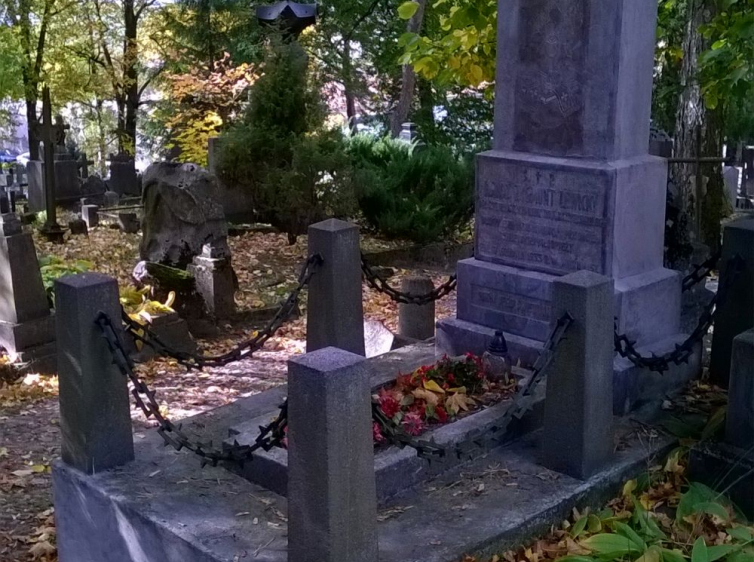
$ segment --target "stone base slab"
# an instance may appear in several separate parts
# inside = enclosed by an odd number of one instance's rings
[[[197,457],[165,447],[153,429],[136,439],[136,462],[89,477],[58,461],[52,466],[59,562],[230,562],[238,560],[287,561],[287,500],[219,467],[200,469]],[[424,487],[381,508],[377,522],[380,562],[455,562],[467,554],[486,556],[514,547],[559,523],[575,508],[598,507],[619,492],[624,482],[646,471],[646,466],[660,462],[676,443],[665,437],[639,443],[632,428],[621,427],[617,434],[627,445],[603,471],[584,482],[549,471],[538,464],[538,443],[536,435],[496,450],[488,456],[463,467],[463,479],[456,470],[428,484]],[[184,421],[184,430],[215,438],[222,429],[259,409],[253,398]],[[496,465],[506,469],[505,474],[489,469]],[[456,516],[438,517],[437,513],[448,513]]]
[[[702,442],[692,448],[689,457],[689,477],[691,481],[703,483],[733,499],[737,507],[741,509],[746,517],[750,520],[754,520],[754,452],[750,450],[746,451],[723,443],[709,443]]]
[[[458,263],[458,319],[492,329],[500,329],[523,338],[544,341],[550,333],[551,285],[556,276],[487,262],[472,258]],[[681,309],[681,277],[679,272],[660,268],[648,272],[615,281],[615,315],[618,319],[618,330],[641,344],[663,339],[679,332]]]
[[[638,368],[629,361],[616,355],[614,362],[613,402],[615,415],[624,415],[649,402],[660,403],[667,396],[677,393],[690,381],[700,376],[702,371],[702,344],[698,344],[688,363],[677,366],[673,365],[668,373],[661,374]],[[468,352],[482,355],[494,336],[494,329],[456,319],[451,318],[442,320],[437,323],[437,342],[438,352],[459,355]],[[506,338],[513,361],[528,365],[532,365],[542,351],[542,342],[522,338],[513,334],[504,333]],[[684,334],[678,334],[636,349],[644,356],[661,355],[673,351],[676,345],[682,343],[688,336]]]
[[[28,321],[18,324],[13,324],[5,322],[0,322],[0,345],[10,352],[20,353],[31,348],[50,343],[55,341],[55,321],[54,314],[49,315],[38,319]]]

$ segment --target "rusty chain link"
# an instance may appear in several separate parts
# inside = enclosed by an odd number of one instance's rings
[[[705,280],[716,267],[722,255],[722,251],[720,248],[716,253],[710,256],[706,261],[699,265],[695,265],[693,270],[682,280],[682,291],[687,292],[699,283]]]
[[[476,455],[483,454],[493,447],[502,443],[506,435],[508,427],[514,418],[520,419],[534,406],[534,392],[544,376],[546,370],[553,359],[556,349],[562,341],[573,322],[573,318],[567,312],[559,320],[546,341],[543,349],[534,365],[531,377],[517,392],[504,414],[495,425],[485,430],[474,431],[464,440],[450,447],[444,447],[431,440],[424,440],[413,437],[386,415],[377,403],[372,401],[373,421],[378,423],[383,435],[388,442],[402,449],[408,446],[416,450],[419,457],[431,460],[452,459],[473,459]]]
[[[671,365],[678,365],[688,363],[694,351],[695,346],[704,339],[714,323],[716,310],[725,302],[728,292],[733,281],[742,270],[745,261],[738,254],[729,260],[727,267],[732,268],[731,273],[727,276],[725,285],[719,287],[717,292],[705,308],[692,334],[682,343],[676,345],[673,351],[661,356],[653,355],[648,357],[641,355],[635,346],[636,342],[631,340],[625,335],[620,335],[616,324],[614,331],[614,342],[615,350],[620,356],[628,359],[638,367],[662,374],[670,370]]]
[[[254,452],[260,449],[267,451],[275,447],[280,447],[285,435],[285,429],[287,425],[287,400],[282,404],[279,416],[266,427],[260,427],[260,432],[253,445],[240,445],[236,442],[231,446],[223,446],[222,450],[214,448],[211,441],[203,442],[189,438],[182,430],[182,426],[175,424],[162,414],[156,398],[156,392],[150,389],[137,375],[134,370],[134,364],[126,351],[111,319],[104,313],[100,313],[96,321],[104,337],[113,356],[113,362],[124,376],[132,383],[131,393],[137,405],[145,415],[147,419],[154,418],[159,426],[157,431],[166,444],[179,451],[186,449],[201,457],[201,467],[210,464],[215,467],[220,462],[229,462],[241,465],[253,459]]]
[[[361,267],[365,280],[370,287],[388,296],[397,303],[406,304],[425,305],[443,298],[455,290],[457,286],[457,277],[454,273],[446,282],[429,292],[423,295],[414,295],[399,291],[393,287],[384,279],[379,276],[370,266],[362,253],[361,262]]]
[[[297,287],[291,292],[274,317],[264,329],[256,333],[250,338],[239,344],[232,350],[220,355],[208,356],[188,353],[173,349],[162,341],[149,327],[140,324],[129,317],[124,311],[123,320],[127,327],[127,331],[138,341],[153,348],[160,354],[170,356],[187,368],[220,367],[249,357],[264,346],[264,345],[292,315],[296,308],[303,288],[307,285],[319,266],[323,263],[322,257],[317,254],[310,257],[303,266],[299,275]]]

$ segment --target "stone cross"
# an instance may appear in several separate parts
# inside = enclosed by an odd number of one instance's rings
[[[62,241],[63,230],[57,223],[56,209],[55,168],[54,160],[55,147],[65,141],[65,131],[70,127],[62,122],[62,118],[58,116],[53,124],[49,87],[44,87],[43,92],[43,118],[41,123],[36,126],[37,137],[44,143],[45,187],[46,211],[46,220],[41,231],[48,239]]]

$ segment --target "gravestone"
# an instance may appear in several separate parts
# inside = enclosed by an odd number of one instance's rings
[[[27,363],[30,369],[40,372],[55,372],[55,345],[54,322],[40,272],[39,265],[31,233],[24,231],[19,219],[15,214],[2,214],[0,218],[0,291],[4,297],[0,301],[0,345],[4,348],[21,363]]]
[[[141,194],[141,190],[133,156],[121,153],[111,155],[109,160],[110,164],[110,176],[107,182],[109,190],[113,191],[121,195],[137,196]]]
[[[723,172],[725,187],[725,191],[726,197],[732,209],[736,208],[741,177],[741,172],[739,168],[734,166],[725,166]]]
[[[497,328],[504,330],[513,356],[532,357],[550,332],[552,285],[558,277],[584,269],[614,279],[617,328],[641,346],[653,342],[670,342],[680,331],[681,275],[663,267],[667,162],[648,153],[657,3],[653,0],[501,0],[499,27],[494,149],[477,157],[475,258],[458,263],[458,317],[438,324],[438,342],[448,353],[482,352]]]
[[[55,118],[55,126],[59,133],[56,140],[54,155],[55,193],[55,198],[56,202],[67,201],[79,198],[81,193],[80,182],[78,175],[78,164],[74,156],[67,151],[65,144],[65,132],[70,127],[64,123],[61,116],[57,115]]]
[[[214,319],[223,319],[230,318],[234,314],[236,309],[234,297],[235,293],[234,274],[230,258],[222,249],[219,250],[208,244],[203,247],[202,254],[194,258],[192,264],[188,266],[188,270],[194,277],[196,290],[203,299],[207,313]]]
[[[217,175],[219,163],[220,150],[222,141],[222,137],[212,137],[208,139],[208,171],[212,174]]]
[[[144,174],[144,201],[143,236],[140,248],[140,255],[142,260],[184,269],[203,251],[203,247],[208,244],[214,248],[215,259],[230,258],[230,250],[227,244],[227,226],[222,208],[217,200],[218,185],[216,178],[195,164],[157,163],[150,166]]]

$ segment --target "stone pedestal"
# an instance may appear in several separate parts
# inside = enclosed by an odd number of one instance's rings
[[[495,329],[506,331],[513,355],[523,359],[536,355],[550,328],[552,285],[557,278],[583,269],[614,280],[614,307],[620,333],[627,335],[640,346],[672,338],[680,332],[681,274],[663,268],[663,259],[667,161],[648,154],[656,10],[655,0],[581,0],[565,3],[555,0],[500,0],[499,33],[494,149],[477,157],[477,182],[475,258],[459,263],[458,318],[438,324],[438,341],[450,352],[481,351]],[[458,349],[458,342],[477,342],[472,349]]]
[[[4,297],[0,301],[0,344],[21,363],[38,372],[55,372],[55,342],[54,321],[42,280],[33,240],[31,234],[23,231],[20,221],[13,213],[0,216],[0,291]]]
[[[196,291],[202,296],[208,314],[215,319],[225,319],[230,317],[234,314],[236,309],[234,300],[235,290],[231,261],[223,252],[209,246],[205,246],[202,255],[195,257],[188,269],[194,275]]]

